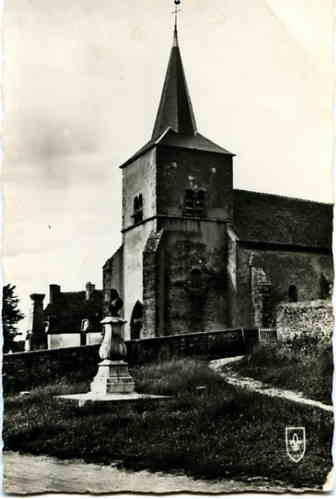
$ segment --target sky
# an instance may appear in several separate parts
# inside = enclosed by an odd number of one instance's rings
[[[63,290],[81,290],[89,279],[101,288],[103,264],[121,244],[121,172],[118,167],[150,138],[172,43],[173,25],[173,0],[96,0],[6,0],[4,14],[4,70],[3,85],[4,107],[4,281],[16,284],[23,311],[27,314],[31,292],[47,293],[49,283],[59,283]],[[182,10],[179,16],[179,36],[181,51],[199,132],[237,155],[234,161],[234,186],[238,188],[328,202],[333,201],[332,152],[332,88],[334,73],[332,54],[332,0],[182,0]],[[27,323],[23,320],[19,328],[25,329]]]

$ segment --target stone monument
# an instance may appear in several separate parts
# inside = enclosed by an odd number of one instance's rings
[[[123,338],[123,327],[126,321],[120,317],[119,312],[123,305],[123,303],[117,292],[113,290],[112,298],[107,309],[109,313],[101,322],[103,326],[103,339],[99,351],[99,355],[102,360],[98,365],[98,371],[90,386],[90,392],[84,393],[56,396],[57,399],[66,400],[76,403],[79,407],[83,407],[88,403],[96,404],[94,403],[112,404],[146,399],[157,400],[170,398],[166,396],[147,394],[140,394],[135,392],[135,383],[128,370],[128,365],[125,359],[127,354],[127,350],[125,342]]]
[[[108,394],[125,393],[130,393],[134,392],[135,385],[133,379],[130,375],[128,369],[128,365],[125,360],[127,352],[126,345],[123,338],[122,329],[126,321],[118,316],[107,316],[101,322],[104,329],[104,335],[102,343],[99,350],[99,355],[102,360],[98,365],[98,371],[91,385],[91,394],[103,396]]]

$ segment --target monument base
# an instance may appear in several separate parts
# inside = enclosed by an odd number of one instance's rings
[[[160,402],[164,402],[170,399],[172,397],[147,394],[139,394],[135,392],[131,393],[118,393],[102,395],[90,393],[86,393],[54,396],[54,398],[73,405],[80,408],[87,406],[100,406],[108,408],[110,407],[114,409],[118,406],[133,403],[144,401],[148,403],[152,402],[156,404]]]
[[[128,364],[121,360],[109,360],[107,359],[98,364],[98,371],[91,385],[91,394],[103,396],[109,394],[128,394],[134,392],[135,386],[134,380],[130,375],[128,369]]]

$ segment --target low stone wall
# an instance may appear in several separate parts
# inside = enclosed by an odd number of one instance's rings
[[[98,353],[99,345],[85,346],[5,354],[3,360],[3,386],[5,392],[28,390],[33,387],[52,382],[60,377],[66,376],[75,381],[81,381],[91,379],[96,375],[99,358]],[[230,330],[188,334],[165,337],[151,338],[126,342],[128,351],[128,363],[132,366],[149,362],[154,362],[187,356],[197,356],[209,359],[241,354],[249,351],[258,340],[258,329],[235,329]]]
[[[97,364],[99,360],[98,353],[99,345],[89,346],[63,348],[51,350],[39,350],[9,354],[3,355],[3,366],[2,371],[4,392],[15,392],[29,389],[38,386],[49,383],[64,376],[71,376],[74,381],[82,381],[92,377],[96,374],[97,368]]]
[[[175,357],[198,356],[202,356],[213,359],[233,355],[241,354],[249,350],[258,340],[258,329],[230,329],[230,330],[206,332],[200,333],[192,333],[180,335],[157,337],[130,341],[126,342],[128,350],[128,360],[131,365],[166,360]]]
[[[307,335],[317,338],[326,339],[331,338],[334,326],[333,308],[331,301],[321,300],[307,302],[285,303],[278,306],[277,311],[277,335],[279,340],[284,340],[291,339],[297,335]]]

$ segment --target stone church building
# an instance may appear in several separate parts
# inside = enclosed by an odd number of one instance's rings
[[[328,297],[333,276],[332,259],[332,205],[280,196],[234,189],[232,172],[235,155],[198,133],[184,71],[175,27],[174,40],[156,119],[151,139],[120,167],[122,172],[122,245],[103,267],[104,300],[107,308],[111,293],[116,289],[124,301],[123,314],[127,322],[124,338],[150,337],[244,326],[268,327],[274,324],[276,305],[282,302],[309,300]]]

